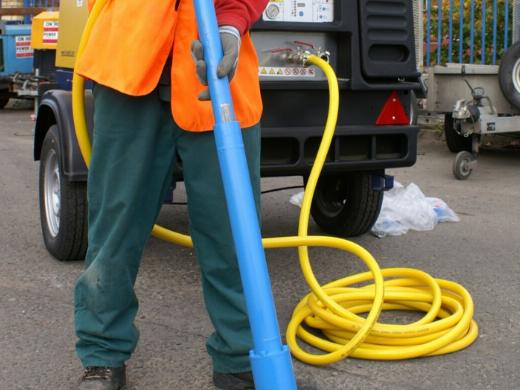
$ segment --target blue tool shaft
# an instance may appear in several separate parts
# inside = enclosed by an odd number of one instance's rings
[[[291,390],[296,388],[289,349],[282,344],[265,256],[261,240],[261,235],[240,127],[235,118],[228,78],[218,79],[216,69],[222,57],[222,49],[213,0],[194,0],[200,39],[203,45],[208,74],[208,81],[215,121],[214,131],[219,161],[233,237],[238,259],[241,277],[253,339],[253,349],[250,353],[252,367],[256,388],[260,390]]]

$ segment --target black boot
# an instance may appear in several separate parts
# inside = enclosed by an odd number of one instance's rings
[[[116,368],[110,367],[87,367],[81,379],[78,390],[123,390],[126,384],[126,373],[125,366]]]

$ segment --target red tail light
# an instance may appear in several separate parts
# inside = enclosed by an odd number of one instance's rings
[[[400,100],[398,94],[394,90],[386,101],[379,115],[376,122],[377,125],[408,125],[410,121],[409,117],[406,112],[403,105]]]

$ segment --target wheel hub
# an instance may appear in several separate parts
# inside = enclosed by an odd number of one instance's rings
[[[471,170],[470,165],[470,160],[468,159],[463,159],[461,162],[461,170],[463,174],[469,174]]]
[[[335,180],[329,180],[323,185],[318,187],[318,190],[315,195],[317,200],[320,204],[323,211],[331,217],[335,216],[340,214],[345,205],[347,201],[346,190],[346,186],[343,180],[333,179]]]
[[[44,195],[46,220],[49,231],[53,237],[57,236],[59,231],[60,221],[61,198],[59,166],[57,156],[53,149],[49,153],[45,162],[44,181]]]
[[[513,68],[512,75],[512,79],[514,87],[516,91],[516,92],[520,94],[520,59],[518,59],[515,63]]]

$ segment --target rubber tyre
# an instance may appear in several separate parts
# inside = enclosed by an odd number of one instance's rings
[[[461,180],[466,180],[471,175],[473,168],[469,165],[475,158],[470,152],[464,151],[460,151],[457,155],[453,163],[453,173],[456,179]]]
[[[500,87],[504,96],[515,108],[520,109],[520,42],[517,42],[510,47],[502,58],[499,68],[499,81]]]
[[[47,249],[57,260],[64,261],[81,260],[85,257],[87,246],[87,195],[85,182],[69,182],[63,173],[60,155],[58,126],[54,125],[49,128],[42,145],[39,175],[39,200],[41,225],[44,242]]]
[[[456,153],[463,151],[468,151],[468,152],[472,150],[472,141],[471,137],[464,137],[457,133],[453,127],[453,118],[451,113],[446,113],[444,119],[444,129],[445,137],[448,148],[451,152]]]
[[[381,208],[384,192],[372,190],[372,176],[367,173],[356,173],[354,174],[332,175],[323,176],[319,179],[312,203],[311,214],[317,225],[327,233],[341,237],[349,237],[361,235],[369,231],[375,223],[379,215]]]

